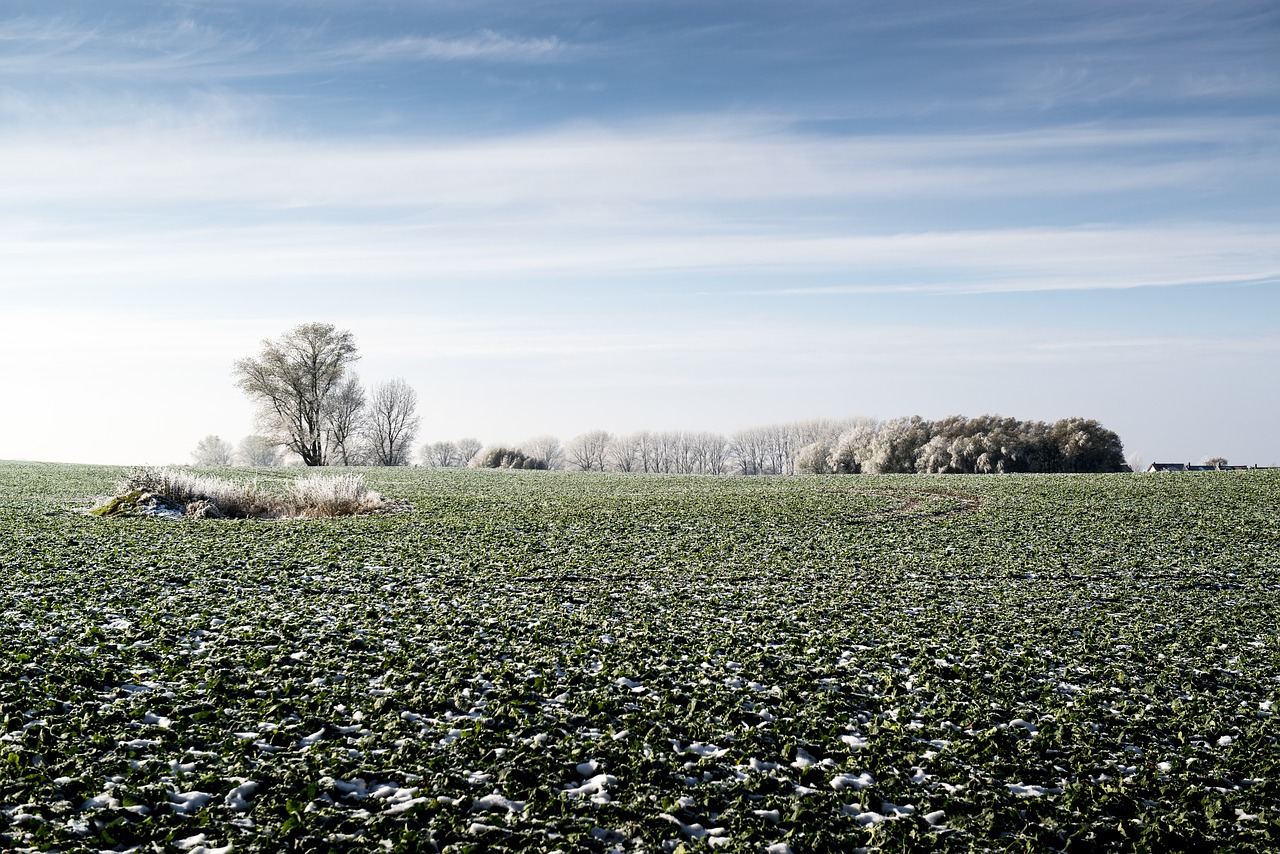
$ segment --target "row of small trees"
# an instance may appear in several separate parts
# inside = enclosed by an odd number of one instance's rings
[[[1097,472],[1120,471],[1125,464],[1120,437],[1091,419],[1070,418],[1051,423],[987,415],[974,418],[955,416],[934,421],[915,416],[884,421],[868,418],[809,420],[753,427],[727,435],[703,431],[645,431],[615,435],[599,429],[583,433],[562,444],[553,436],[540,436],[515,446],[497,446],[481,450],[476,440],[427,444],[420,450],[423,464],[482,467],[565,468],[572,470],[724,475],[859,473],[911,473]],[[463,442],[473,453],[462,453]]]

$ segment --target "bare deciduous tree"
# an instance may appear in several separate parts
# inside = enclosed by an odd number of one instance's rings
[[[483,446],[479,440],[473,437],[466,437],[456,441],[459,458],[459,465],[466,466],[475,456],[479,452]]]
[[[254,467],[267,467],[280,465],[280,448],[276,443],[266,437],[258,435],[251,435],[243,437],[236,448],[236,460],[239,465]]]
[[[640,451],[638,434],[617,435],[610,444],[608,458],[609,464],[613,470],[621,472],[635,472],[640,464]]]
[[[415,412],[417,403],[417,394],[401,377],[375,385],[369,401],[365,435],[373,464],[383,466],[409,465],[412,446],[419,424],[419,419]]]
[[[532,438],[520,443],[520,448],[531,456],[546,462],[548,469],[560,469],[564,462],[564,449],[558,437],[543,434]]]
[[[423,445],[419,452],[422,465],[430,467],[454,467],[460,464],[458,447],[451,441],[438,441]]]
[[[357,375],[353,373],[344,379],[327,401],[325,413],[328,425],[328,458],[331,463],[345,466],[358,465],[361,456],[355,444],[362,430],[366,405],[365,393]]]
[[[259,407],[259,421],[273,439],[302,458],[305,465],[315,466],[327,464],[331,430],[329,412],[332,400],[344,381],[347,367],[359,358],[351,332],[337,330],[331,324],[307,323],[288,331],[277,341],[264,340],[259,357],[241,359],[233,364],[237,384]]]
[[[230,466],[233,462],[233,448],[230,443],[213,434],[206,436],[199,441],[196,448],[192,453],[194,463],[199,466]]]
[[[575,437],[568,442],[565,448],[565,456],[570,466],[583,471],[606,471],[607,457],[612,437],[606,430],[593,430]]]
[[[766,428],[754,427],[736,431],[731,438],[731,451],[737,462],[740,472],[745,475],[756,475],[770,473],[767,466],[769,438]]]

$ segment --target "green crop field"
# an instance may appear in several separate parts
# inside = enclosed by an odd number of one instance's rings
[[[1280,512],[1280,471],[1150,475],[709,478],[409,469],[367,471],[372,487],[412,508],[393,515],[288,521],[91,518],[76,512],[112,490],[120,469],[11,463],[0,465],[0,716],[0,849],[15,850],[319,851],[323,850],[594,851],[1100,850],[1276,850],[1280,845]],[[294,477],[289,470],[259,470],[260,479]]]

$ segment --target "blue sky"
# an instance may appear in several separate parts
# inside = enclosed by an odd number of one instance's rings
[[[252,410],[231,385],[230,362],[300,321],[329,321],[356,334],[366,380],[404,376],[423,396],[423,440],[475,435],[486,441],[603,429],[718,429],[821,416],[998,413],[1023,418],[1097,417],[1145,459],[1276,462],[1280,402],[1280,9],[1268,2],[894,3],[803,2],[223,2],[7,3],[0,22],[0,353],[8,365],[0,389],[20,415],[0,422],[0,458],[140,463],[182,462],[206,432],[234,440],[252,431]]]

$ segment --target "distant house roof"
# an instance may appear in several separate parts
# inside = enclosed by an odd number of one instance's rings
[[[1223,471],[1246,470],[1251,467],[1244,465],[1211,465],[1184,463],[1160,463],[1152,462],[1146,470],[1148,472],[1176,472],[1199,471]]]

